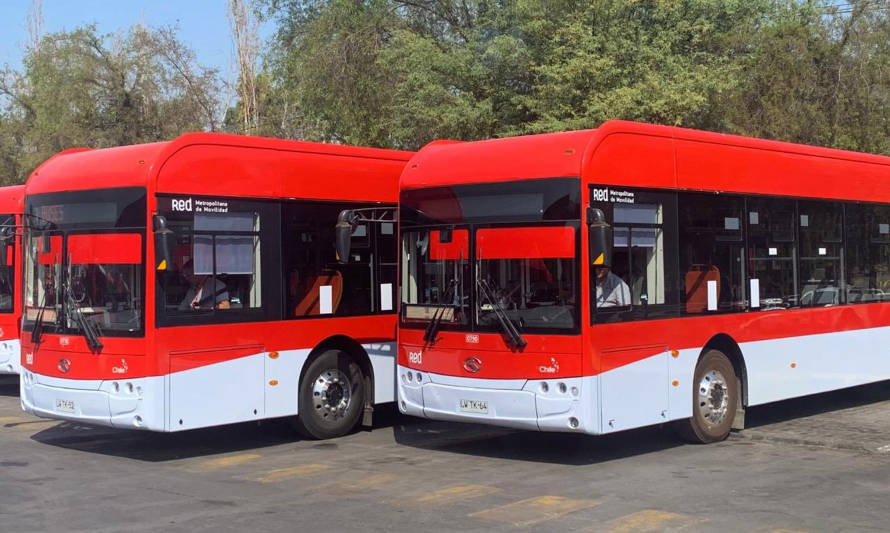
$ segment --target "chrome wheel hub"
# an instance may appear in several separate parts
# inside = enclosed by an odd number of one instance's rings
[[[729,406],[729,392],[726,380],[722,373],[716,370],[711,370],[703,376],[699,384],[698,391],[698,400],[697,405],[699,413],[706,422],[712,425],[720,425],[726,417]]]
[[[316,378],[313,387],[313,403],[316,413],[321,419],[326,421],[337,420],[344,417],[350,404],[351,396],[351,385],[349,379],[338,370],[332,369],[324,372]]]

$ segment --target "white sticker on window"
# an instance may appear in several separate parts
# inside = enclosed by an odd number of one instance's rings
[[[392,223],[382,223],[381,226],[381,234],[386,235],[392,235],[394,231],[394,224]]]
[[[707,280],[707,308],[709,311],[713,311],[717,310],[717,284],[716,280]]]
[[[800,215],[800,223],[801,227],[808,227],[808,215]]]
[[[773,256],[777,256],[778,254],[778,252],[777,248],[773,247],[770,247],[768,250],[768,255]]]
[[[735,217],[724,217],[724,225],[726,230],[738,230],[740,226],[739,218]]]
[[[818,250],[818,255],[823,256],[827,254],[827,249],[825,248],[820,247]]]
[[[882,234],[890,234],[890,224],[879,224],[879,233]]]
[[[749,222],[751,225],[755,225],[759,224],[759,213],[753,211],[749,213]]]
[[[380,293],[381,311],[388,311],[393,309],[392,298],[392,283],[384,283],[380,285]]]
[[[332,293],[332,286],[328,285],[319,286],[319,308],[320,314],[332,314],[333,310]]]
[[[752,308],[756,308],[760,307],[759,279],[755,278],[750,280],[750,305]]]

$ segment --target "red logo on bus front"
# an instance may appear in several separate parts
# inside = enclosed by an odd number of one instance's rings
[[[62,358],[64,359],[59,360],[58,365],[57,365],[60,372],[64,373],[68,373],[70,369],[71,363],[67,358]]]
[[[480,370],[482,366],[482,362],[479,358],[475,357],[470,357],[465,360],[463,364],[463,368],[468,372],[472,373],[476,373]]]

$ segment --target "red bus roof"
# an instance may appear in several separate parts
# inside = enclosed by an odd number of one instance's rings
[[[452,144],[433,143],[421,149],[409,163],[402,175],[401,188],[411,188],[554,177],[582,177],[586,183],[647,187],[665,187],[698,190],[878,201],[890,201],[890,157],[681,128],[624,121],[607,121],[597,129]]]
[[[339,198],[344,194],[351,194],[353,186],[345,191],[342,178],[347,175],[352,178],[359,197],[365,196],[362,191],[382,201],[393,201],[397,193],[397,176],[414,152],[401,151],[213,133],[189,133],[167,142],[118,147],[98,150],[80,149],[69,150],[53,156],[36,169],[27,182],[27,194],[131,186],[146,186],[149,190],[169,193],[281,197]]]
[[[20,214],[23,210],[24,185],[15,185],[13,186],[0,187],[0,213],[7,214]]]

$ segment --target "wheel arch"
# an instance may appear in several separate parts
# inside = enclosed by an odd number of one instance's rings
[[[355,340],[350,337],[343,335],[335,335],[325,339],[315,346],[306,359],[301,369],[298,383],[302,383],[307,369],[314,360],[326,351],[333,349],[337,349],[350,354],[359,366],[365,379],[365,387],[366,403],[373,404],[374,394],[374,373],[370,358],[365,349]]]
[[[709,349],[714,349],[719,350],[728,357],[733,366],[740,383],[741,393],[741,403],[743,407],[748,406],[748,377],[747,370],[743,354],[737,342],[729,335],[725,333],[720,333],[713,336],[704,346],[699,356],[699,361]]]

